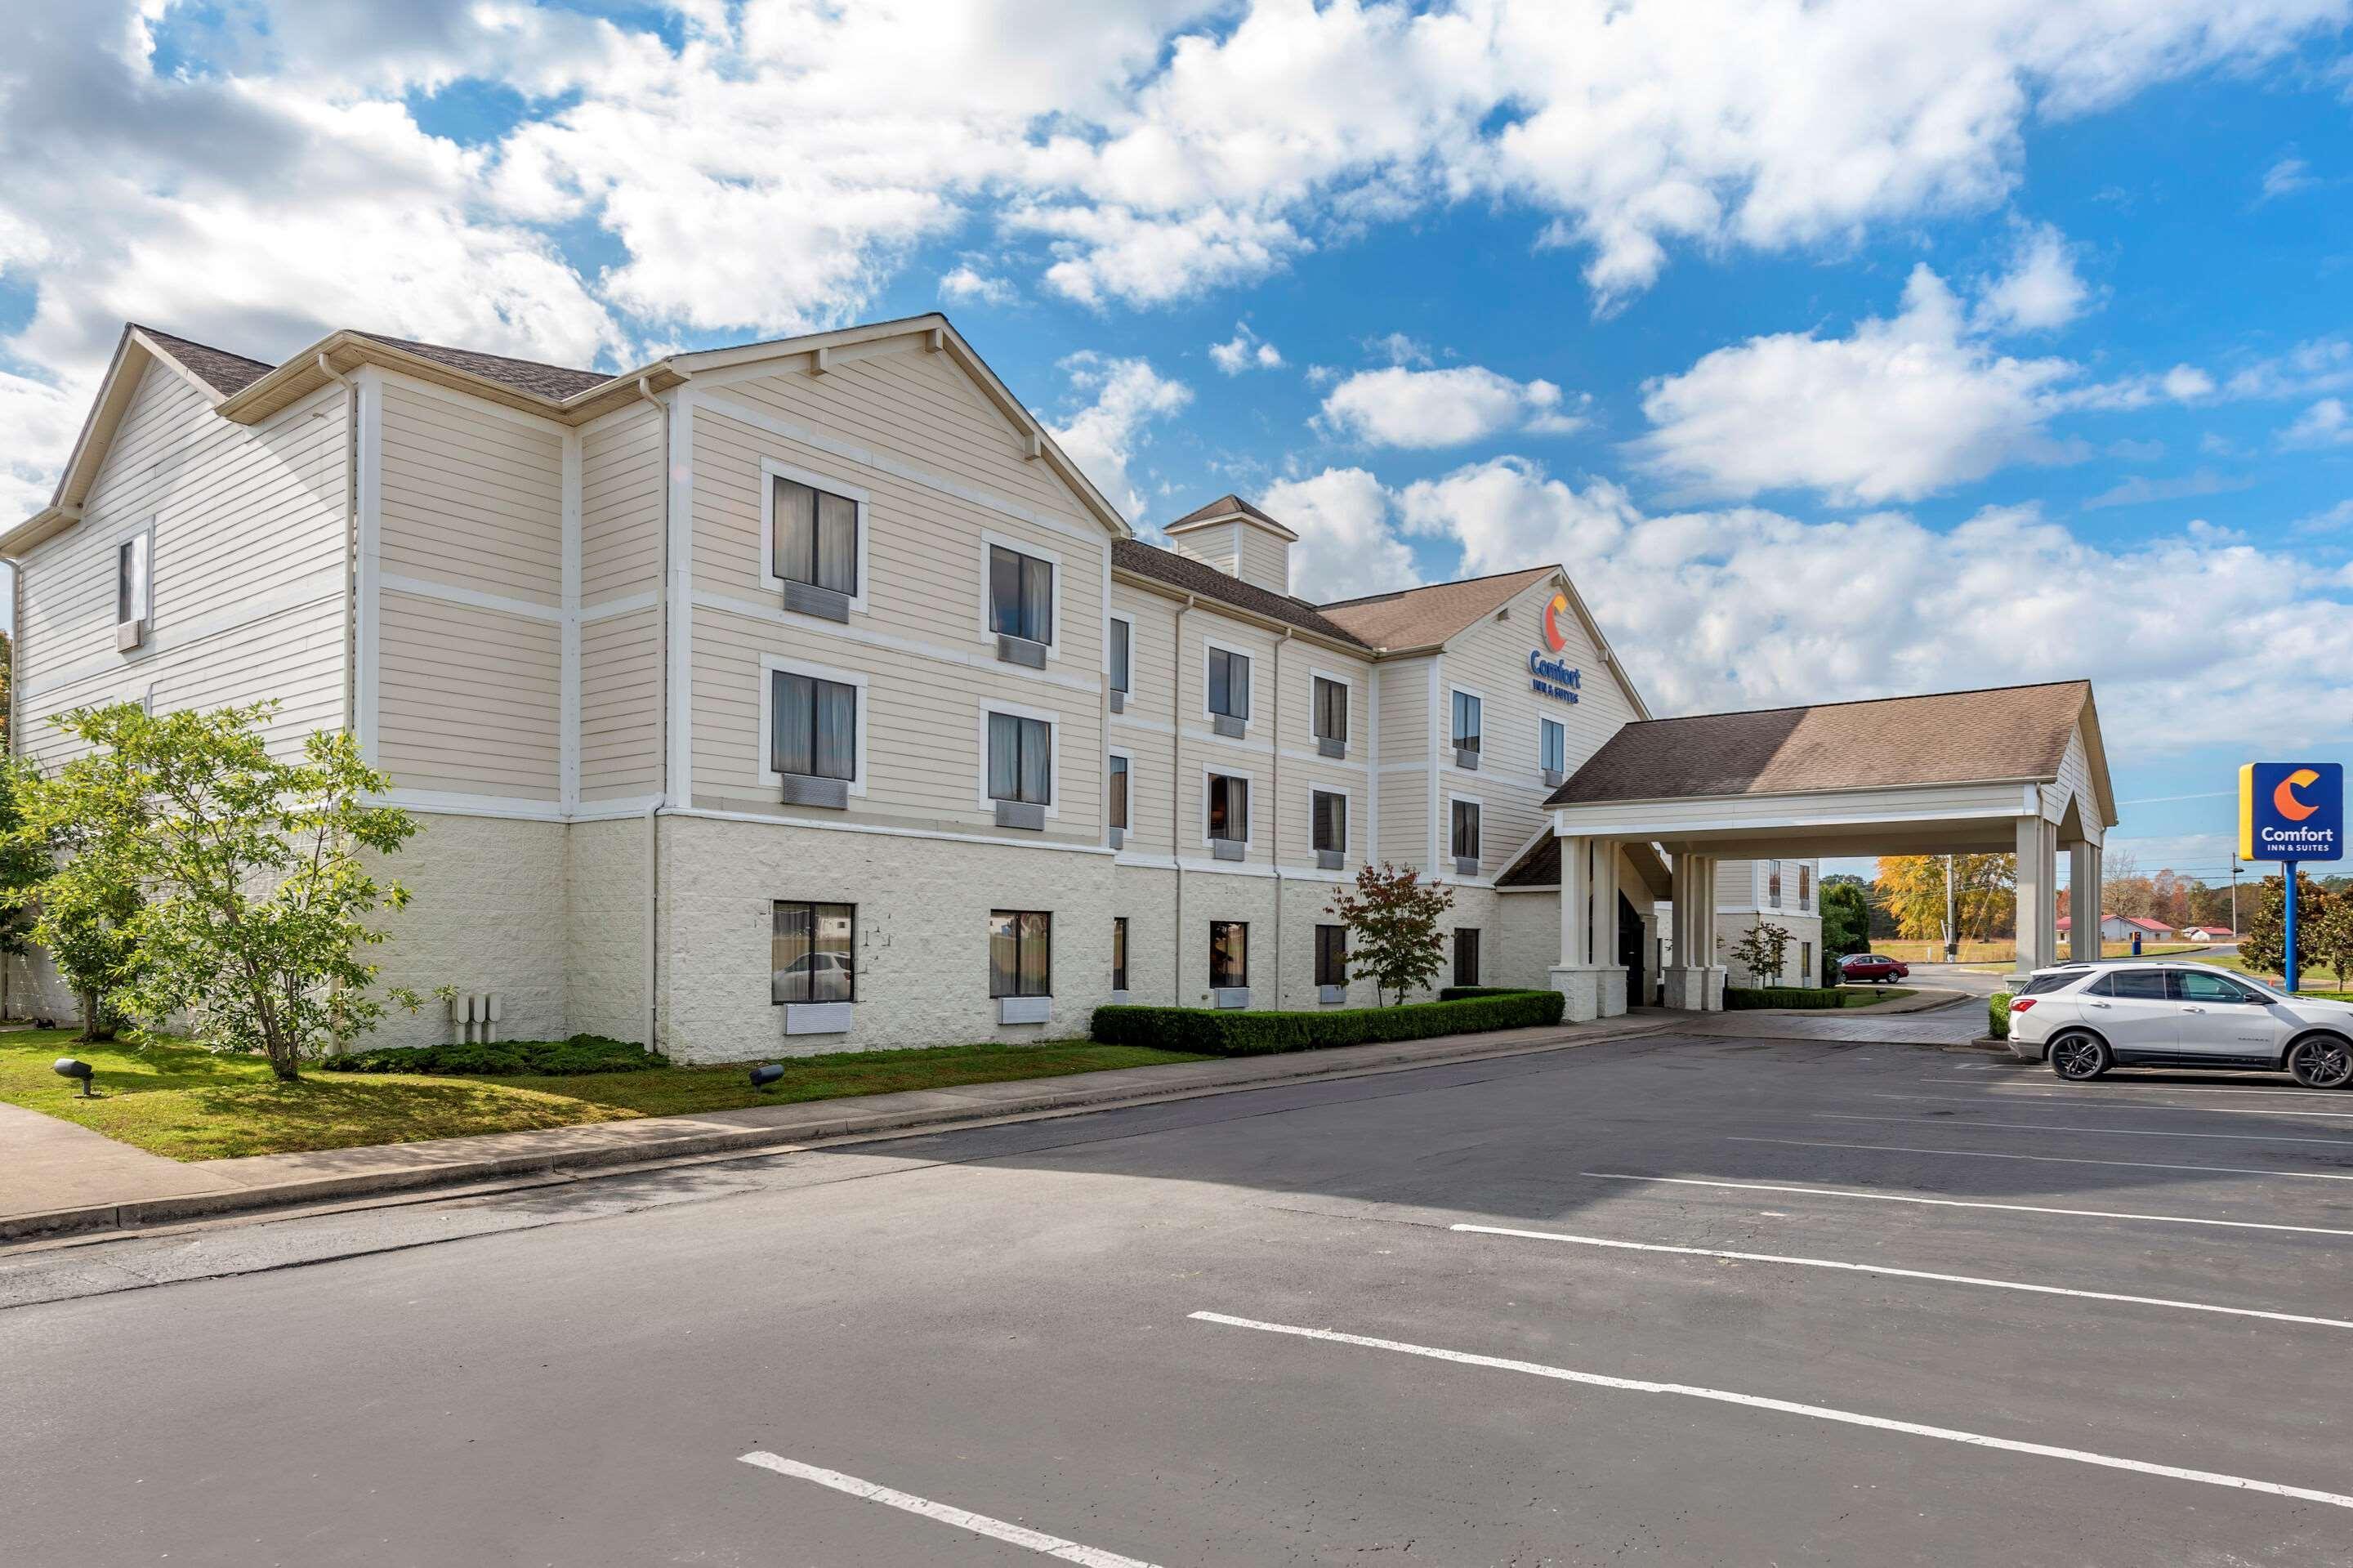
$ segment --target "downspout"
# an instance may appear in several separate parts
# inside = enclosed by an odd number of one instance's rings
[[[325,350],[316,355],[316,366],[322,375],[343,388],[346,431],[345,471],[346,577],[345,593],[345,656],[343,675],[343,727],[346,733],[357,736],[356,668],[359,656],[357,622],[359,546],[358,537],[359,431],[356,387],[346,376],[334,370]]]
[[[1171,817],[1172,821],[1171,862],[1175,878],[1172,989],[1172,1005],[1184,1006],[1182,978],[1182,952],[1186,944],[1183,894],[1185,874],[1182,863],[1181,758],[1182,686],[1187,662],[1183,643],[1183,621],[1197,602],[1196,596],[1188,593],[1175,620],[1174,654],[1171,687]]]
[[[1282,747],[1281,695],[1282,689],[1282,656],[1293,633],[1286,627],[1276,647],[1273,659],[1274,692],[1271,715],[1273,748],[1271,768],[1272,783],[1272,810],[1271,821],[1271,858],[1275,879],[1274,931],[1275,985],[1274,1006],[1278,1012],[1283,1008],[1285,950],[1282,944],[1282,922],[1285,888],[1281,859],[1281,762]]]
[[[658,747],[663,764],[663,793],[646,808],[646,907],[642,948],[643,976],[645,991],[645,1044],[648,1050],[659,1049],[658,995],[659,880],[658,820],[669,789],[669,617],[666,599],[670,583],[670,407],[651,395],[646,376],[638,376],[637,387],[638,397],[655,409],[662,424],[659,448],[662,479],[659,528],[662,552],[659,580],[665,599],[661,624],[660,668],[663,673],[659,707]]]

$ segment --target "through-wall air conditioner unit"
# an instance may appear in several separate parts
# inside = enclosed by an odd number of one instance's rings
[[[1124,713],[1127,694],[1114,687],[1109,694],[1109,712],[1115,714]]]
[[[1319,987],[1319,1005],[1345,1004],[1346,999],[1346,986],[1327,984]]]
[[[1456,747],[1454,754],[1454,765],[1458,769],[1468,770],[1478,770],[1480,766],[1480,753],[1475,750]]]
[[[997,640],[997,661],[1043,671],[1047,662],[1047,644],[1009,634],[998,633]]]
[[[1557,788],[1565,781],[1565,776],[1561,770],[1553,768],[1544,768],[1542,774],[1544,784],[1547,789]]]
[[[1212,842],[1213,856],[1218,861],[1241,862],[1246,859],[1247,846],[1242,841],[1217,840]]]
[[[1109,846],[1115,850],[1124,849],[1126,829],[1115,826],[1109,829]]]
[[[1343,868],[1345,857],[1345,852],[1334,850],[1317,850],[1316,854],[1318,870],[1338,870]]]
[[[1214,715],[1212,722],[1213,732],[1219,736],[1237,738],[1245,737],[1247,730],[1247,719],[1226,715]]]
[[[1030,831],[1043,831],[1045,824],[1045,809],[1041,804],[1000,800],[995,803],[995,822],[997,827]]]
[[[824,1002],[820,1003],[789,1003],[785,1006],[785,1034],[789,1035],[843,1033],[850,1031],[853,1022],[853,1002]]]
[[[143,618],[117,622],[117,641],[118,652],[130,652],[141,647],[144,642],[147,627],[147,622]]]
[[[790,611],[842,623],[849,621],[851,600],[849,597],[838,591],[787,579],[784,584],[782,594],[783,607]]]
[[[1248,988],[1219,988],[1212,991],[1213,1006],[1218,1009],[1247,1009],[1250,1003],[1251,993]]]
[[[1051,996],[1005,996],[998,998],[999,1024],[1045,1024],[1051,1021]]]
[[[846,810],[849,800],[849,782],[843,779],[787,774],[781,779],[780,799],[782,804]]]
[[[1455,874],[1460,876],[1473,877],[1479,874],[1480,863],[1478,857],[1472,856],[1456,856],[1454,860]]]
[[[1319,736],[1317,740],[1317,750],[1320,757],[1330,758],[1345,759],[1347,754],[1347,742],[1343,738]]]

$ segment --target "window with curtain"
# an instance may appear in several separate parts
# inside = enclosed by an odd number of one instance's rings
[[[1540,767],[1544,769],[1565,772],[1566,733],[1564,725],[1557,720],[1546,719],[1540,721],[1541,741]]]
[[[1210,985],[1217,989],[1241,989],[1248,987],[1248,923],[1213,920],[1210,924]]]
[[[1311,823],[1314,850],[1344,852],[1346,847],[1346,797],[1338,793],[1315,789],[1311,796]]]
[[[987,788],[991,799],[1043,805],[1050,803],[1051,792],[1051,728],[1046,721],[992,712],[988,716]]]
[[[1458,927],[1453,934],[1453,985],[1468,987],[1479,985],[1480,950],[1480,931],[1476,928]]]
[[[1458,800],[1452,801],[1451,813],[1452,854],[1457,857],[1478,858],[1481,854],[1481,808],[1477,802]]]
[[[854,905],[778,900],[773,905],[772,1003],[855,1001],[854,959],[855,909]]]
[[[1050,995],[1050,914],[1045,912],[992,911],[989,916],[989,971],[991,998]]]
[[[125,623],[152,618],[152,535],[142,532],[122,542],[118,552],[118,623]]]
[[[1241,778],[1212,774],[1208,780],[1208,838],[1219,841],[1247,842],[1250,836],[1249,781]]]
[[[1338,925],[1320,925],[1315,927],[1314,966],[1317,986],[1347,984],[1346,965],[1345,927]]]
[[[1798,908],[1804,908],[1811,893],[1811,872],[1810,866],[1802,864],[1798,868],[1797,884]]]
[[[1212,647],[1208,652],[1208,708],[1211,714],[1246,720],[1250,714],[1250,660],[1248,656]]]
[[[1112,988],[1115,991],[1124,991],[1128,989],[1128,970],[1127,949],[1128,918],[1124,916],[1113,917]]]
[[[1452,694],[1452,743],[1459,749],[1478,752],[1481,747],[1482,703],[1480,697],[1458,690]]]
[[[771,673],[771,768],[776,773],[849,780],[856,778],[857,688],[853,685],[780,670]]]
[[[774,480],[774,567],[777,577],[854,597],[858,590],[857,562],[858,503],[853,500],[779,476]]]
[[[1121,755],[1111,755],[1109,758],[1109,799],[1110,826],[1124,830],[1129,826],[1129,758]]]
[[[1777,908],[1780,906],[1782,896],[1782,868],[1779,860],[1767,861],[1767,901],[1769,906]]]
[[[1348,733],[1348,689],[1344,683],[1321,677],[1314,677],[1313,696],[1314,735],[1318,739],[1345,740]]]
[[[1111,641],[1111,686],[1123,694],[1131,692],[1132,626],[1127,620],[1114,619],[1110,621]]]
[[[998,546],[990,546],[989,567],[992,630],[1042,643],[1052,642],[1054,564]]]

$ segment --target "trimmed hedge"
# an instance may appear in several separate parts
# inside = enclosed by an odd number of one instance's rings
[[[1995,1039],[2007,1039],[2009,1035],[2009,1008],[2014,993],[2005,991],[1992,994],[1989,999],[1989,1034]]]
[[[395,1073],[435,1075],[572,1075],[667,1067],[668,1058],[638,1044],[591,1034],[579,1034],[562,1041],[512,1041],[455,1044],[423,1047],[383,1047],[326,1057],[318,1065],[326,1070],[358,1073]]]
[[[1499,991],[1454,1000],[1378,1008],[1293,1012],[1107,1005],[1093,1010],[1092,1036],[1098,1042],[1226,1056],[1284,1053],[1558,1023],[1566,1000],[1560,992],[1546,990]]]
[[[1771,1009],[1841,1010],[1846,1005],[1843,993],[1837,989],[1820,988],[1770,987],[1767,988],[1727,988],[1723,995],[1725,1011]]]
[[[1449,986],[1440,990],[1437,996],[1439,1002],[1490,997],[1526,994],[1528,988],[1470,986]]]

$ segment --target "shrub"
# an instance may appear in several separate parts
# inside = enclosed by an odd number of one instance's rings
[[[2014,993],[2005,992],[1996,992],[1989,998],[1989,1033],[1991,1038],[2003,1041],[2009,1037],[2009,1008]]]
[[[1726,988],[1724,996],[1725,1011],[1781,1008],[1818,1010],[1837,1010],[1845,1006],[1844,993],[1836,989],[1821,988],[1773,987],[1769,988]]]
[[[1559,992],[1547,990],[1503,991],[1455,1000],[1364,1009],[1289,1012],[1107,1005],[1094,1010],[1092,1033],[1097,1042],[1227,1056],[1282,1053],[1558,1023],[1566,999]]]
[[[1472,986],[1448,986],[1438,991],[1436,1001],[1448,1001],[1526,993],[1527,988]]]
[[[384,1047],[328,1057],[319,1065],[329,1070],[360,1073],[396,1073],[437,1075],[569,1075],[639,1070],[669,1066],[667,1058],[638,1044],[592,1034],[579,1034],[562,1041],[512,1041],[455,1044],[421,1047]]]

